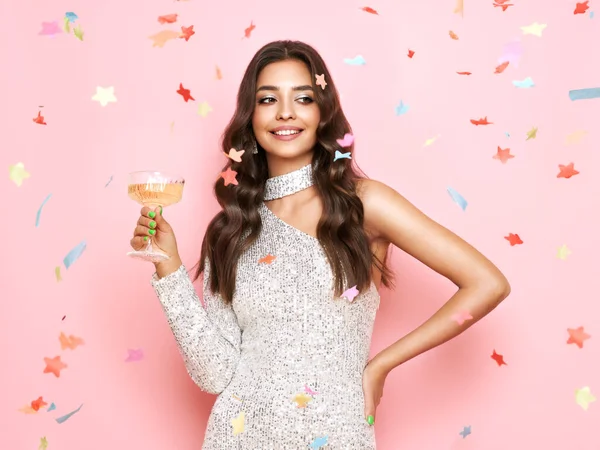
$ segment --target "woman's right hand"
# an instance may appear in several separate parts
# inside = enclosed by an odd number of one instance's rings
[[[147,246],[150,239],[152,240],[152,246],[166,254],[170,259],[161,263],[155,263],[155,266],[177,264],[180,260],[177,247],[176,239],[172,228],[169,223],[165,220],[161,212],[163,208],[159,207],[153,210],[146,206],[141,209],[139,218],[133,234],[134,235],[130,242],[131,247],[135,250],[142,250]]]

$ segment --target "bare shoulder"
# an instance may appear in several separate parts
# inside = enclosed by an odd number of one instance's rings
[[[390,187],[379,181],[371,179],[362,179],[357,182],[357,193],[363,204],[364,214],[364,228],[373,239],[382,239],[380,216],[385,213],[385,206],[389,201],[393,194],[400,195]]]

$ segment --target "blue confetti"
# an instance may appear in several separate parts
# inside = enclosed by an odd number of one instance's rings
[[[49,412],[55,409],[56,409],[56,405],[52,402],[47,410],[47,412]]]
[[[65,15],[65,16],[69,21],[71,23],[76,22],[74,21],[78,19],[78,17],[75,13],[71,12],[67,12]]]
[[[407,113],[409,109],[409,105],[405,105],[401,99],[399,105],[397,105],[395,109],[397,117],[398,116],[399,116]]]
[[[509,138],[510,138],[510,134],[507,132],[505,132],[506,137]]]
[[[108,181],[105,185],[105,188],[112,182],[113,178],[113,176],[111,175]]]
[[[572,101],[584,99],[591,99],[600,97],[600,88],[585,88],[587,89],[569,90],[569,97]]]
[[[39,222],[42,209],[46,202],[51,198],[52,194],[49,194],[43,201],[36,214],[36,218],[35,225],[37,227],[39,226]]]
[[[531,77],[528,77],[521,81],[517,80],[513,81],[513,85],[519,88],[527,88],[534,87],[535,85]]]
[[[64,259],[63,262],[67,270],[77,259],[78,259],[86,248],[86,241],[84,240],[70,251]]]
[[[594,15],[594,11],[592,11],[589,13],[590,19],[593,19]]]
[[[313,442],[309,445],[310,448],[314,450],[318,449],[327,444],[328,438],[326,435],[325,437],[323,437],[315,438]]]
[[[338,150],[336,150],[335,153],[334,162],[338,160],[339,159],[345,158],[347,159],[351,159],[351,152],[343,153],[342,153]]]
[[[65,415],[55,419],[57,423],[61,424],[70,418],[70,417],[78,412],[80,412],[79,411],[83,405],[83,403],[80,407],[73,411]]]
[[[465,210],[468,204],[468,202],[456,191],[452,188],[448,186],[447,190],[453,201],[461,207],[463,211]]]
[[[355,56],[357,57],[351,59],[347,58],[343,59],[346,64],[353,65],[365,65],[366,63],[365,59],[360,55]]]
[[[462,435],[463,439],[467,437],[467,436],[471,434],[471,426],[467,426],[469,427],[464,427],[463,430],[458,434]]]

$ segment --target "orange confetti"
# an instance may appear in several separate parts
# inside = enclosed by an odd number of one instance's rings
[[[583,348],[583,342],[592,336],[584,332],[584,327],[581,326],[575,329],[568,328],[567,330],[569,334],[569,339],[567,340],[567,344],[576,344],[579,348]]]
[[[43,401],[43,397],[39,396],[37,400],[33,400],[31,403],[31,408],[36,411],[39,411],[40,408],[45,406],[48,404],[47,403]]]
[[[515,158],[513,157],[515,156],[510,154],[510,148],[502,149],[498,146],[497,151],[497,153],[493,156],[493,160],[494,159],[500,160],[504,165],[509,159]]]
[[[222,152],[229,158],[234,161],[238,163],[242,161],[241,157],[245,152],[245,150],[239,150],[239,151],[234,148],[230,148],[229,154]]]
[[[360,8],[361,10],[371,14],[378,15],[378,12],[372,8],[367,6],[368,7],[364,7]]]
[[[466,71],[464,72],[457,72],[457,74],[462,75],[470,75],[473,73]]]
[[[221,80],[222,78],[222,73],[219,67],[217,65],[216,68],[216,79]]]
[[[225,172],[221,172],[220,176],[224,179],[224,182],[225,186],[226,186],[230,184],[238,185],[238,182],[236,178],[237,172],[232,170],[229,166]]]
[[[490,122],[488,122],[487,115],[486,117],[478,119],[478,120],[471,119],[470,122],[475,125],[477,126],[480,125],[485,125],[494,124]]]
[[[84,343],[83,339],[80,338],[73,335],[68,336],[68,338],[62,331],[59,337],[59,338],[59,339],[61,346],[61,350],[69,349],[74,350],[77,346],[85,344]]]
[[[191,38],[191,36],[195,34],[195,33],[194,29],[193,31],[194,25],[192,25],[189,27],[182,26],[181,28],[182,32],[180,36],[178,37],[185,39],[187,43],[187,41]]]
[[[250,38],[252,32],[256,27],[253,23],[253,21],[252,20],[250,26],[245,29],[244,32],[244,37],[246,38]]]
[[[509,233],[509,235],[504,237],[507,241],[508,240],[511,246],[523,244],[523,242],[521,238],[520,238],[518,234]]]
[[[449,35],[453,40],[457,40],[459,39],[458,35],[456,35],[453,31],[449,31]]]
[[[506,61],[496,67],[494,72],[495,74],[499,74],[503,72],[509,64],[509,61]]]
[[[60,355],[53,358],[43,357],[46,364],[46,368],[44,369],[43,373],[50,373],[54,374],[57,378],[60,377],[60,371],[68,366],[62,362]]]
[[[572,162],[567,165],[559,165],[559,167],[560,171],[556,178],[566,178],[566,179],[570,178],[575,175],[579,174],[580,172],[574,169],[574,162],[573,164]]]
[[[497,362],[498,366],[505,365],[507,365],[504,360],[502,355],[496,353],[495,348],[491,357],[493,359]]]
[[[415,53],[414,51],[409,49],[408,51],[408,55],[406,55],[410,58],[412,58],[413,57]]]
[[[277,258],[269,253],[268,255],[260,259],[259,259],[258,263],[263,263],[270,264]]]
[[[44,121],[44,117],[41,115],[41,111],[39,111],[37,117],[33,119],[33,122],[39,124],[46,125],[48,124]]]
[[[170,14],[166,15],[163,15],[158,17],[158,22],[161,24],[175,23],[177,20],[178,14]]]

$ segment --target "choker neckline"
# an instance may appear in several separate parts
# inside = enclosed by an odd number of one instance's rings
[[[271,177],[266,180],[263,200],[267,201],[276,199],[296,193],[305,189],[313,185],[314,181],[312,175],[312,162],[303,167],[279,176]]]

